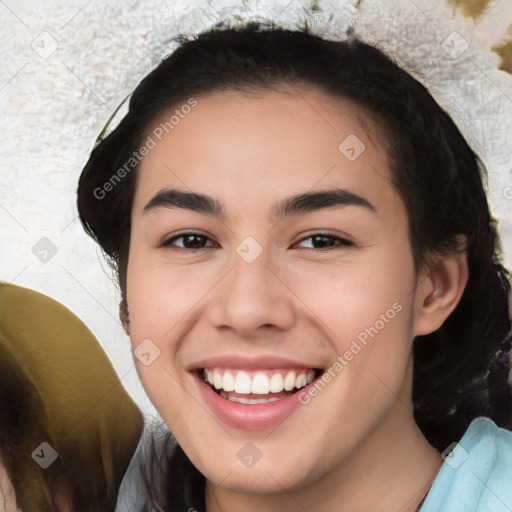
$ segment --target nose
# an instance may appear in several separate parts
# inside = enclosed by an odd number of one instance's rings
[[[216,287],[210,301],[208,313],[210,324],[219,329],[235,331],[240,337],[248,340],[260,337],[270,329],[278,331],[290,329],[296,321],[296,309],[293,293],[286,282],[286,277],[277,264],[273,264],[270,257],[264,252],[254,261],[249,263],[235,253],[230,261],[230,270]]]

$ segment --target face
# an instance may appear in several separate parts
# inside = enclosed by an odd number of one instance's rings
[[[132,212],[132,226],[127,275],[127,291],[132,349],[145,357],[135,359],[138,372],[148,396],[195,466],[210,480],[232,489],[266,492],[302,487],[332,472],[376,435],[386,421],[399,431],[405,416],[398,411],[410,400],[411,362],[416,278],[408,235],[408,219],[403,202],[391,184],[388,155],[379,143],[378,130],[353,104],[311,88],[296,93],[267,91],[250,94],[232,91],[195,97],[197,104],[165,133],[161,128],[179,106],[161,114],[145,135],[156,142],[141,162]]]

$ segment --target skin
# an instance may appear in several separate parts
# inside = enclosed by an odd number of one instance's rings
[[[23,512],[22,509],[17,506],[16,499],[16,494],[8,473],[6,468],[0,459],[0,510],[3,512]],[[57,493],[55,497],[55,502],[61,512],[73,512],[71,494],[69,490],[66,490],[62,487]]]
[[[428,443],[413,420],[411,398],[413,337],[435,331],[455,308],[467,281],[467,265],[464,253],[439,258],[421,273],[415,271],[408,234],[408,217],[402,199],[390,183],[389,161],[378,126],[355,106],[310,87],[295,91],[221,92],[197,97],[198,105],[173,128],[141,162],[132,212],[132,225],[127,276],[127,296],[130,315],[129,332],[134,350],[147,337],[160,349],[160,355],[147,367],[136,360],[138,373],[150,399],[195,466],[207,477],[206,502],[208,512],[237,510],[254,511],[414,511],[443,462],[439,453]],[[258,432],[228,427],[215,418],[203,401],[187,368],[200,359],[218,354],[279,355],[325,369],[348,350],[353,339],[397,302],[403,307],[309,404],[302,406],[275,428]],[[350,205],[286,217],[277,222],[268,218],[273,204],[293,194],[341,187],[366,198],[376,210]],[[143,213],[143,208],[160,189],[170,187],[207,194],[223,202],[226,219],[177,208],[159,208]],[[337,148],[349,134],[356,134],[367,148],[355,161],[349,161]],[[236,247],[249,235],[263,247],[263,253],[250,265],[236,253]],[[162,248],[161,241],[190,231],[207,236],[199,250],[183,249],[183,237]],[[250,470],[241,463],[236,454],[249,440],[260,450],[262,457]],[[310,236],[326,232],[352,242],[347,246],[328,238],[329,247],[322,249]],[[169,119],[175,105],[153,125]]]
[[[7,512],[21,512],[21,509],[18,508],[16,504],[16,497],[13,486],[6,469],[4,465],[0,461],[0,503],[1,507],[0,510]]]

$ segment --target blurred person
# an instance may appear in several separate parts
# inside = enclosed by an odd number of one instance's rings
[[[47,296],[27,288],[0,282],[0,482],[2,511],[43,512],[114,511],[120,485],[141,436],[143,425],[142,414],[125,390],[114,369],[98,341],[81,320],[63,305]]]

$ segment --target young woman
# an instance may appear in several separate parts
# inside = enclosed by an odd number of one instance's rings
[[[77,205],[84,228],[99,243],[118,272],[123,298],[119,311],[132,344],[142,384],[169,430],[166,446],[157,446],[147,468],[148,495],[131,510],[282,511],[438,511],[510,510],[512,495],[508,483],[512,475],[512,394],[509,384],[509,283],[498,258],[499,243],[482,184],[484,168],[455,125],[425,88],[378,50],[350,36],[346,41],[329,41],[304,31],[290,31],[268,24],[250,23],[234,28],[220,26],[182,44],[142,81],[130,98],[128,113],[111,133],[103,133],[80,177]]]

